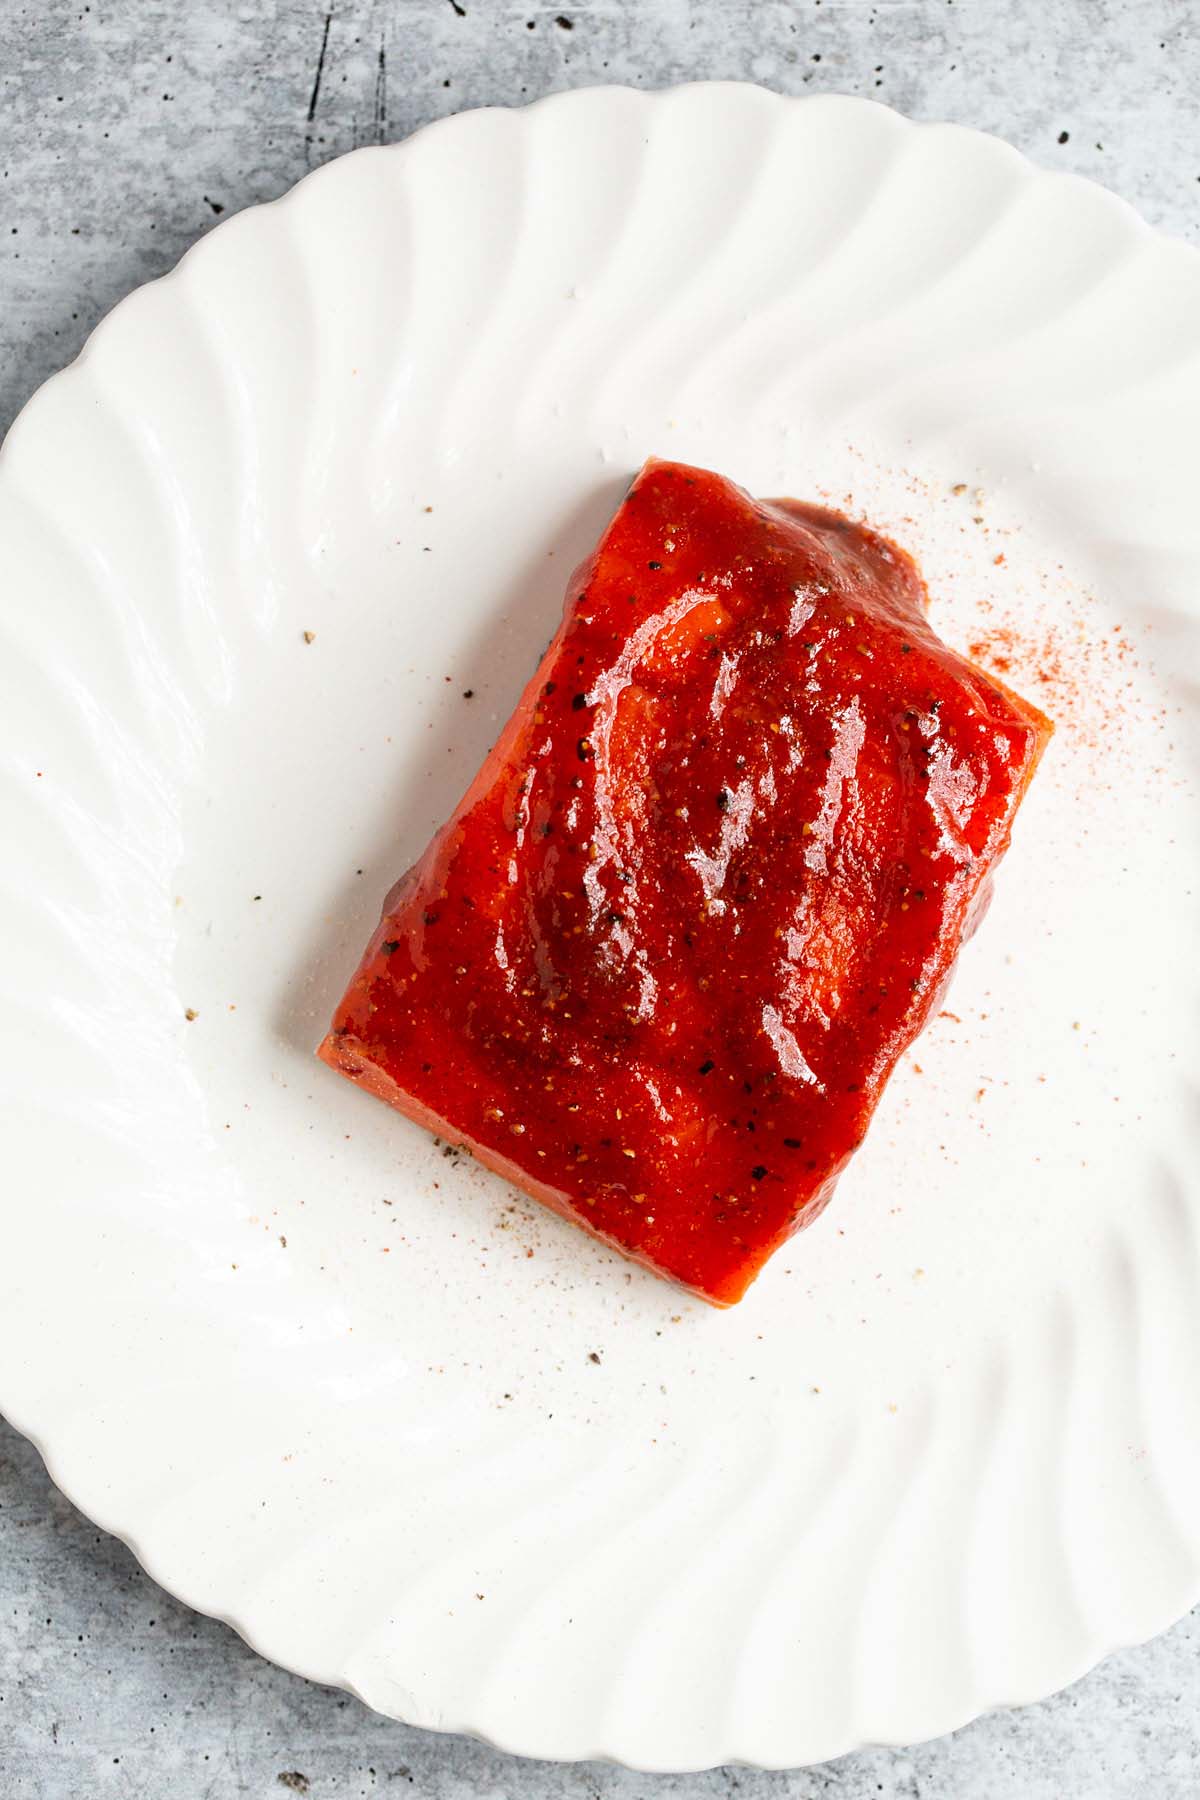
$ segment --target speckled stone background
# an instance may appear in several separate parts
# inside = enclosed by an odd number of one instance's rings
[[[392,140],[447,112],[487,103],[513,104],[563,87],[609,81],[656,85],[701,77],[748,77],[788,92],[838,91],[876,96],[920,118],[951,118],[999,133],[1042,162],[1102,180],[1171,232],[1200,240],[1200,4],[1195,0],[674,0],[555,0],[549,8],[482,0],[79,0],[0,1],[0,431],[40,382],[76,352],[97,319],[128,290],[163,271],[220,216],[281,193],[309,168],[360,143]],[[471,1743],[408,1730],[266,1665],[221,1625],[186,1612],[143,1575],[122,1545],[96,1531],[52,1488],[34,1451],[0,1421],[0,1800],[222,1800],[387,1793],[441,1800],[643,1800],[646,1796],[764,1800],[916,1800],[1193,1800],[1200,1792],[1200,1611],[1151,1645],[1116,1656],[1069,1691],[1040,1705],[983,1719],[950,1739],[904,1753],[866,1752],[818,1770],[764,1775],[735,1770],[657,1779],[594,1765],[550,1766],[518,1762]]]

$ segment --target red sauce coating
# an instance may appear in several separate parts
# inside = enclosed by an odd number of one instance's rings
[[[891,1070],[936,1005],[1051,727],[1042,715],[939,641],[924,619],[924,587],[913,560],[882,536],[831,511],[790,501],[758,502],[715,473],[651,460],[569,588],[563,623],[517,709],[453,817],[394,890],[319,1053],[328,1063],[619,1249],[718,1305],[736,1302],[772,1251],[819,1212],[865,1129]]]

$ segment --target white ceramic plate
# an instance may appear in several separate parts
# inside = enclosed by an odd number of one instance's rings
[[[358,151],[215,231],[172,275],[127,299],[13,428],[0,468],[4,1195],[0,1207],[0,1403],[42,1447],[61,1486],[178,1595],[231,1621],[264,1654],[405,1719],[548,1757],[610,1756],[652,1768],[818,1761],[866,1740],[912,1741],[1067,1682],[1109,1648],[1165,1627],[1200,1590],[1200,1186],[1197,1181],[1196,659],[1200,570],[1200,260],[1091,185],[1038,172],[998,141],[845,99],[784,100],[751,87],[704,85],[655,96],[606,89],[449,120],[396,149]],[[710,464],[759,492],[828,497],[890,531],[925,564],[938,625],[1056,715],[1060,728],[946,1010],[903,1064],[836,1202],[728,1315],[711,1312],[600,1249],[316,1064],[311,1053],[390,885],[459,796],[552,630],[568,575],[648,452]]]

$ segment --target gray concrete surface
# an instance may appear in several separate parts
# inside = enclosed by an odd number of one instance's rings
[[[103,0],[0,1],[0,431],[42,379],[74,354],[97,319],[128,290],[165,269],[221,215],[281,193],[309,167],[360,143],[392,140],[452,110],[607,80],[653,86],[698,77],[748,77],[789,92],[832,90],[877,96],[921,118],[949,118],[995,130],[1041,161],[1105,181],[1168,230],[1200,241],[1200,9],[1195,0],[626,0],[553,0],[550,6],[471,0]],[[1190,1800],[1200,1792],[1200,1612],[1151,1645],[1116,1656],[1068,1692],[1040,1705],[982,1720],[949,1739],[905,1753],[863,1753],[814,1772],[650,1778],[598,1766],[543,1767],[397,1726],[262,1663],[223,1626],[190,1614],[150,1582],[121,1545],[90,1527],[51,1486],[34,1451],[0,1422],[0,1800],[223,1800],[388,1793],[443,1800],[642,1800],[646,1796],[759,1800],[915,1800]]]

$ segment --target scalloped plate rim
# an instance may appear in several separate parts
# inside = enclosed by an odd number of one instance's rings
[[[357,147],[313,169],[274,199],[250,204],[214,226],[184,252],[171,269],[130,291],[97,322],[75,357],[36,389],[19,409],[0,444],[0,479],[13,474],[24,422],[46,394],[78,374],[103,344],[111,324],[144,290],[170,284],[213,239],[248,227],[249,216],[281,207],[350,164],[401,156],[414,146],[454,130],[462,119],[484,113],[527,114],[569,109],[580,96],[623,95],[646,107],[701,88],[714,93],[755,94],[763,107],[838,110],[849,116],[884,115],[895,124],[897,139],[912,132],[952,132],[968,138],[1042,182],[1067,183],[1102,197],[1112,214],[1143,235],[1168,242],[1200,262],[1200,249],[1149,224],[1132,204],[1099,183],[1068,172],[1047,169],[994,133],[953,121],[914,120],[878,100],[833,92],[808,95],[785,95],[750,81],[693,81],[647,90],[617,83],[562,89],[521,105],[467,108],[428,122],[401,141]],[[1053,1697],[1083,1677],[1107,1656],[1153,1639],[1200,1601],[1200,1581],[1188,1599],[1165,1607],[1151,1632],[1111,1642],[1099,1633],[1050,1693],[1037,1690],[1006,1696],[976,1696],[932,1729],[897,1737],[847,1737],[846,1741],[810,1763],[763,1761],[748,1748],[733,1743],[719,1761],[677,1762],[632,1761],[601,1746],[577,1749],[569,1757],[551,1756],[523,1742],[483,1730],[468,1720],[422,1724],[420,1730],[467,1737],[508,1755],[559,1762],[597,1761],[651,1774],[692,1773],[724,1765],[767,1770],[820,1766],[857,1750],[904,1748],[936,1739],[996,1711]],[[54,1483],[88,1519],[123,1542],[152,1579],[185,1606],[229,1626],[251,1649],[290,1673],[351,1694],[381,1716],[401,1718],[378,1708],[347,1678],[291,1660],[284,1645],[268,1643],[268,1634],[240,1621],[236,1597],[221,1605],[189,1595],[189,1584],[140,1549],[136,1526],[108,1514],[100,1497],[90,1497],[87,1472],[59,1475],[54,1420],[25,1419],[0,1396],[0,1412],[39,1452]],[[98,1481],[100,1469],[88,1471]]]

